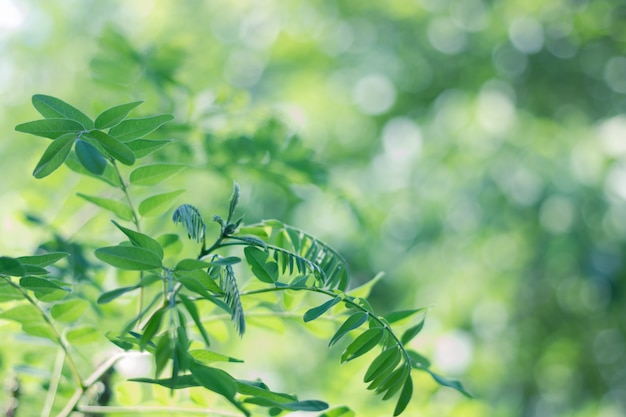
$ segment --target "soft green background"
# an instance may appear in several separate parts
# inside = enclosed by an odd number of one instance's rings
[[[66,1],[0,0],[0,253],[10,256],[28,254],[51,235],[49,229],[36,229],[23,221],[24,213],[37,214],[69,238],[95,245],[116,242],[105,214],[81,202],[74,192],[110,193],[92,180],[82,180],[65,169],[39,182],[30,176],[47,140],[16,133],[15,124],[38,118],[29,101],[35,92],[57,96],[94,115],[114,104],[144,98],[140,113],[172,112],[178,120],[161,134],[178,140],[158,157],[192,164],[185,174],[165,184],[163,190],[187,189],[182,198],[207,214],[224,213],[233,180],[240,182],[246,222],[277,217],[315,234],[344,252],[357,284],[385,270],[385,279],[373,289],[373,304],[380,312],[432,304],[425,330],[414,342],[442,374],[461,379],[476,398],[471,401],[418,375],[415,398],[405,415],[440,416],[621,416],[626,414],[626,264],[626,6],[618,0],[490,1],[471,0],[305,1]],[[236,376],[268,378],[277,388],[352,406],[360,417],[390,415],[393,405],[377,401],[361,382],[365,361],[339,367],[340,349],[332,349],[297,326],[288,325],[282,333],[252,329],[242,340],[224,338],[224,349],[247,360],[247,365],[229,367]],[[0,377],[7,380],[24,360],[33,368],[16,370],[25,379],[23,415],[36,415],[43,401],[45,377],[54,360],[54,350],[13,336],[14,325],[1,322]],[[274,116],[300,135],[304,145],[286,150],[280,127],[246,139]],[[132,404],[134,387],[119,384],[117,401]],[[101,349],[84,349],[85,362],[107,354],[105,340]],[[147,224],[150,231],[175,230],[169,222]],[[125,47],[118,34],[122,34],[138,54]],[[117,322],[102,324],[107,328],[122,325],[122,313]]]

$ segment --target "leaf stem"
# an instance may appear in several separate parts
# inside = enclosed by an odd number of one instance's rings
[[[52,376],[43,408],[42,410],[41,417],[49,417],[52,410],[62,372],[63,364],[65,360],[65,353],[63,350],[59,350],[52,373]]]

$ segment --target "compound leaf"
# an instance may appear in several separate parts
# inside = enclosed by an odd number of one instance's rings
[[[336,332],[331,339],[328,346],[331,346],[339,340],[346,334],[350,331],[357,328],[367,321],[369,314],[361,311],[355,313],[348,317]]]

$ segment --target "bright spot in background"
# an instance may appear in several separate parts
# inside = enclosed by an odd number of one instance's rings
[[[620,93],[626,93],[626,57],[620,56],[609,58],[606,64],[604,71],[604,77],[607,84],[613,91]]]
[[[265,62],[258,54],[248,50],[236,50],[231,53],[226,63],[225,72],[226,77],[231,84],[244,88],[250,87],[258,82],[265,68]]]
[[[383,146],[386,154],[393,160],[403,160],[412,159],[421,152],[422,142],[422,135],[418,126],[411,119],[404,117],[397,117],[388,121],[383,128],[382,133]]]
[[[537,20],[529,17],[520,17],[513,20],[509,27],[509,37],[513,45],[520,51],[527,54],[531,54],[539,52],[542,49],[544,41],[544,35],[543,28]]]
[[[448,333],[439,338],[436,343],[434,357],[434,361],[444,374],[455,375],[461,374],[468,368],[471,363],[473,355],[473,343],[467,332],[456,330]]]
[[[573,204],[569,199],[559,196],[550,196],[541,206],[539,216],[540,223],[543,229],[555,234],[559,234],[567,232],[572,225],[574,218],[575,212]]]
[[[476,333],[484,339],[494,339],[502,335],[506,328],[508,320],[508,313],[504,304],[497,301],[486,301],[478,304],[474,309],[472,315],[472,323]]]
[[[429,41],[434,48],[446,54],[455,54],[463,51],[466,45],[466,36],[464,31],[456,25],[454,21],[450,19],[438,18],[440,19],[434,19],[430,25],[429,25],[427,33]]]
[[[122,359],[117,362],[115,368],[123,377],[128,379],[130,378],[149,377],[152,372],[152,359],[150,354],[146,352],[127,352]]]
[[[393,84],[386,76],[378,74],[374,74],[363,77],[359,80],[355,86],[353,92],[353,101],[362,112],[366,114],[373,115],[383,114],[391,108],[395,102],[396,98],[396,90]]]
[[[598,126],[598,133],[602,147],[608,156],[617,157],[626,155],[626,116],[622,115],[619,115],[604,121]],[[626,68],[623,74],[626,75]]]
[[[494,134],[505,133],[513,124],[516,117],[516,111],[512,99],[499,88],[493,88],[496,86],[487,84],[482,88],[478,98],[478,119],[482,127],[487,131]]]
[[[605,180],[605,190],[609,196],[615,197],[619,197],[621,200],[626,201],[626,166],[623,164],[616,164],[610,168]]]
[[[10,0],[0,0],[0,33],[6,31],[14,30],[19,28],[24,22],[25,18],[21,10],[17,6],[14,1]]]

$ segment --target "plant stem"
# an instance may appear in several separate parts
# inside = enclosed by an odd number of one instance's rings
[[[43,409],[42,410],[41,417],[49,417],[53,407],[58,387],[59,381],[61,377],[62,370],[65,359],[65,352],[62,350],[60,350],[57,356],[55,363],[49,388],[47,394]]]
[[[77,410],[81,412],[95,414],[133,414],[176,413],[182,413],[194,415],[228,416],[239,417],[242,415],[241,414],[211,409],[203,409],[191,407],[173,407],[151,406],[78,406]]]
[[[75,364],[69,352],[68,348],[48,316],[39,306],[35,300],[24,290],[18,285],[14,283],[11,279],[5,278],[5,281],[9,283],[13,287],[18,290],[29,303],[35,307],[51,330],[57,342],[64,352],[66,361],[69,368],[76,383],[81,389],[85,387]]]

